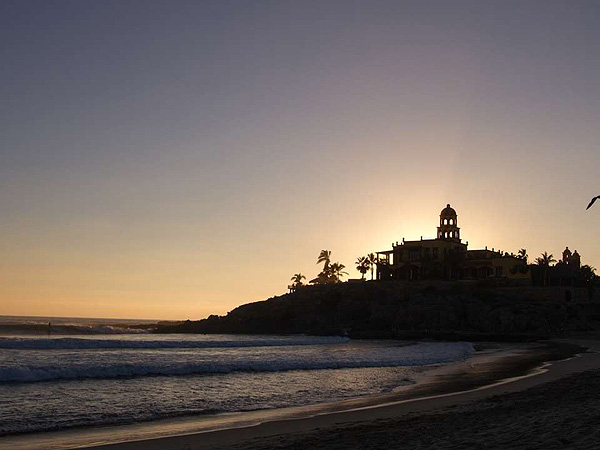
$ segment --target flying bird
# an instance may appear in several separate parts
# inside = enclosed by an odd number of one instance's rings
[[[594,203],[596,200],[600,199],[600,195],[598,196],[597,196],[593,198],[592,198],[590,202],[586,208],[586,210],[590,208]]]

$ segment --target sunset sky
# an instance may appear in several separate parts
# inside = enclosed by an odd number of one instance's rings
[[[320,270],[315,261],[321,249],[331,249],[333,259],[349,267],[350,277],[360,277],[353,264],[359,255],[390,248],[392,240],[434,238],[440,211],[448,202],[457,210],[461,236],[473,248],[491,247],[511,252],[525,246],[532,260],[544,250],[558,257],[566,245],[581,252],[582,262],[600,268],[600,204],[585,212],[590,197],[600,194],[600,3],[572,1],[252,1],[1,1],[0,6],[0,130],[0,314],[169,319],[196,319],[285,292],[291,276],[300,271],[310,279]]]

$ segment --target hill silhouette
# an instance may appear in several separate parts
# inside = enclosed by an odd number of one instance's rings
[[[432,282],[379,282],[375,281],[302,287],[295,292],[240,306],[223,316],[213,315],[203,320],[183,322],[173,326],[162,326],[156,331],[183,333],[285,334],[300,333],[319,335],[343,334],[358,338],[404,338],[524,340],[558,336],[566,333],[600,328],[600,306],[590,301],[586,289],[572,290],[572,301],[565,301],[565,288],[539,288],[494,286],[484,283]]]

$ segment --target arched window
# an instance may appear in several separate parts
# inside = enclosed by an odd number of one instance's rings
[[[453,219],[449,219],[449,224],[452,225],[453,225]]]

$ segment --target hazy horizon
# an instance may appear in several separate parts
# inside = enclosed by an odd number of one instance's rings
[[[121,321],[136,321],[136,320],[148,322],[169,321],[169,319],[151,318],[144,318],[140,317],[136,318],[118,317],[92,317],[70,316],[47,316],[29,315],[25,316],[19,315],[0,315],[0,319],[3,318],[20,319],[20,318],[43,319],[68,319],[91,320],[97,321],[101,320],[112,321],[112,320]]]
[[[286,292],[292,274],[302,272],[309,280],[318,273],[317,256],[322,249],[332,250],[332,260],[344,263],[352,279],[361,276],[354,268],[357,256],[390,248],[393,241],[434,237],[441,209],[449,202],[456,210],[462,238],[472,249],[486,246],[514,253],[526,247],[531,261],[545,250],[559,259],[564,246],[580,251],[582,262],[600,268],[600,205],[584,210],[591,197],[599,194],[600,94],[600,5],[594,2],[524,2],[435,1],[397,2],[388,0],[363,2],[157,2],[3,2],[0,6],[0,53],[6,69],[0,76],[0,123],[4,132],[0,158],[0,246],[2,257],[0,315],[30,316],[197,319]]]

